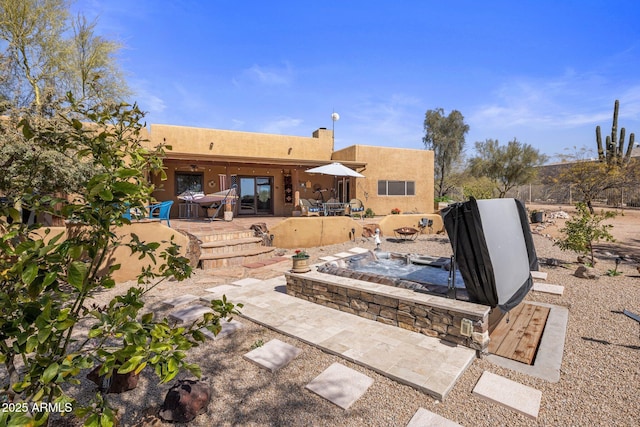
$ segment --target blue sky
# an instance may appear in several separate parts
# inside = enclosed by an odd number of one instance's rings
[[[98,20],[98,33],[123,44],[119,59],[138,103],[148,113],[146,122],[246,131],[308,136],[317,128],[335,126],[336,149],[357,144],[423,149],[423,120],[428,109],[460,110],[470,128],[466,138],[467,154],[473,154],[474,142],[497,138],[502,145],[515,138],[552,156],[574,147],[595,148],[595,125],[601,125],[604,134],[610,133],[614,101],[620,99],[619,125],[640,136],[640,3],[636,0],[439,1],[419,0],[392,1],[332,0],[262,1],[182,0],[78,0],[72,9]],[[340,120],[332,124],[331,112],[340,114]]]

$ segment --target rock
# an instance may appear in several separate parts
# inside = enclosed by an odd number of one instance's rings
[[[575,272],[574,275],[579,278],[592,279],[597,279],[599,276],[598,272],[593,268],[585,266],[586,265],[580,265]]]
[[[376,233],[375,234],[376,229],[380,229],[378,224],[364,224],[363,227],[362,236],[366,238],[374,237]],[[380,236],[382,236],[382,231],[380,231]]]
[[[546,261],[546,265],[551,266],[552,266],[556,267],[560,265],[560,261],[554,258],[547,258]]]
[[[193,268],[197,267],[200,259],[201,253],[201,248],[200,244],[202,243],[196,236],[188,232],[183,230],[179,230],[179,232],[185,235],[189,238],[189,242],[187,248],[186,256],[189,260],[189,265]]]
[[[198,415],[206,411],[211,398],[211,390],[209,385],[201,381],[189,380],[181,380],[168,391],[163,404],[159,413],[162,420],[182,423],[186,423],[191,421]]]
[[[264,246],[271,247],[273,244],[266,223],[263,222],[259,223],[251,224],[250,229],[254,231],[254,236],[262,238]]]
[[[133,371],[125,374],[119,374],[115,371],[110,379],[105,376],[107,375],[100,376],[98,373],[102,365],[99,365],[87,374],[87,378],[98,385],[100,391],[108,393],[121,393],[136,388],[138,383],[139,375],[134,373]]]
[[[564,211],[560,210],[560,211],[550,213],[549,216],[550,218],[569,219],[570,217],[570,215]]]
[[[591,258],[587,256],[578,256],[577,258],[577,262],[581,264],[585,264],[586,265],[591,264]],[[593,260],[593,265],[597,264],[597,260],[595,257]]]

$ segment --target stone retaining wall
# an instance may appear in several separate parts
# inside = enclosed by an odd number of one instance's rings
[[[389,295],[374,289],[366,289],[368,282],[342,278],[339,282],[331,282],[332,278],[328,275],[319,280],[321,273],[305,274],[285,273],[287,281],[287,294],[345,312],[383,323],[396,326],[429,336],[438,338],[475,349],[482,353],[487,353],[489,341],[489,308],[466,302],[457,302],[463,309],[459,310],[455,309],[456,301],[443,298],[420,294],[404,289],[394,291],[394,293],[403,292],[403,295]],[[473,331],[471,337],[462,336],[460,332],[462,318],[473,321]],[[448,308],[434,306],[426,300],[438,298],[447,302]],[[470,305],[481,308],[472,313],[467,309]],[[341,283],[346,281],[350,284]]]

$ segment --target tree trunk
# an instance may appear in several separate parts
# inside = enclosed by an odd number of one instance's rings
[[[595,211],[592,205],[592,204],[591,200],[587,200],[586,203],[587,206],[591,215],[594,215],[595,213]]]

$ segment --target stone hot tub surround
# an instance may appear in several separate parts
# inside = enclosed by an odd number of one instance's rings
[[[321,273],[312,268],[311,272],[300,274],[286,272],[287,293],[293,296],[373,320],[392,325],[469,347],[483,353],[487,353],[489,338],[489,319],[490,307],[417,292],[411,290],[344,277]],[[461,335],[461,323],[464,318],[472,321],[473,329],[470,337]]]

